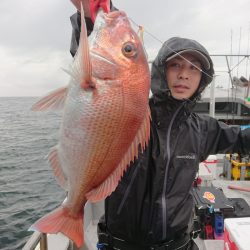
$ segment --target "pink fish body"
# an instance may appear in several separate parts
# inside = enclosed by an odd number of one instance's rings
[[[138,144],[144,149],[148,141],[150,132],[150,114],[148,104],[150,74],[147,61],[143,47],[137,35],[132,29],[125,13],[116,11],[108,14],[99,13],[96,20],[94,29],[91,35],[87,40],[84,20],[82,20],[82,28],[79,48],[70,73],[71,79],[69,86],[56,91],[44,98],[33,106],[33,110],[44,110],[60,106],[64,108],[58,145],[53,148],[49,155],[49,160],[58,183],[68,192],[67,200],[58,208],[39,220],[31,228],[46,233],[56,233],[61,232],[74,241],[78,247],[84,243],[83,220],[83,208],[87,200],[94,202],[104,199],[114,191],[125,170],[138,154]]]

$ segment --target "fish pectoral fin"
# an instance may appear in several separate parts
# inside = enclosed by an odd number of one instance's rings
[[[151,119],[150,112],[149,108],[148,106],[146,114],[136,135],[130,147],[125,154],[123,158],[117,168],[110,174],[106,180],[97,187],[91,190],[86,194],[86,198],[91,202],[96,202],[106,198],[108,196],[115,190],[124,172],[128,167],[131,161],[134,161],[135,157],[137,158],[138,156],[138,147],[139,143],[141,146],[141,150],[144,150],[149,140],[150,134],[150,117]]]
[[[50,152],[48,158],[49,161],[54,173],[56,179],[58,183],[64,190],[68,191],[68,182],[66,177],[61,166],[60,161],[58,155],[57,147],[54,147]]]
[[[61,88],[56,90],[47,95],[34,104],[31,109],[34,111],[38,111],[55,110],[62,109],[64,106],[65,100],[67,96],[68,91],[68,87],[63,87]]]

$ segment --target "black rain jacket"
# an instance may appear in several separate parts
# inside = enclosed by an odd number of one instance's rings
[[[99,224],[99,229],[109,233],[113,236],[123,239],[135,245],[147,246],[165,241],[172,238],[177,234],[187,230],[192,218],[193,200],[190,191],[198,169],[199,163],[205,160],[210,154],[238,152],[244,154],[250,154],[250,129],[241,131],[239,127],[231,127],[208,116],[200,116],[192,112],[192,108],[203,90],[211,80],[214,72],[212,62],[205,48],[195,41],[176,37],[171,39],[164,43],[152,66],[152,79],[151,88],[153,95],[149,102],[152,116],[150,141],[145,151],[140,153],[139,156],[124,174],[116,189],[105,201],[105,214]],[[179,101],[172,97],[165,78],[165,64],[166,58],[183,49],[196,49],[203,53],[209,60],[211,68],[203,73],[199,89],[190,100]],[[79,37],[79,14],[71,17],[73,29],[71,52],[76,51]]]
[[[152,116],[151,127],[151,136],[148,147],[128,169],[124,175],[115,191],[105,200],[105,213],[103,225],[106,231],[117,237],[138,245],[146,246],[158,243],[173,238],[181,232],[188,230],[193,210],[193,200],[190,191],[200,163],[206,159],[210,154],[237,152],[244,154],[250,154],[250,130],[241,131],[239,127],[231,127],[208,116],[199,116],[191,111],[201,92],[212,79],[213,72],[213,64],[206,50],[195,41],[176,37],[167,41],[162,47],[152,66],[152,79],[151,88],[153,95],[149,102]],[[199,89],[190,100],[179,101],[172,97],[165,79],[165,60],[174,53],[189,48],[196,49],[206,55],[211,65],[210,69],[203,73]]]

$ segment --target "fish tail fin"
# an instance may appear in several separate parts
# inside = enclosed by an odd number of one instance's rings
[[[39,231],[45,233],[50,233],[54,234],[60,232],[62,233],[69,238],[74,241],[77,246],[78,247],[82,246],[84,242],[83,221],[83,212],[76,216],[72,216],[67,208],[61,206],[50,213],[46,215],[40,219],[31,226],[29,230],[35,231]]]

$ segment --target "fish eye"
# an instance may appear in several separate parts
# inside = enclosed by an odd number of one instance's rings
[[[132,42],[128,42],[124,44],[122,48],[122,52],[125,56],[129,58],[132,57],[136,56],[137,52],[137,48],[136,48],[135,44],[132,43]]]

